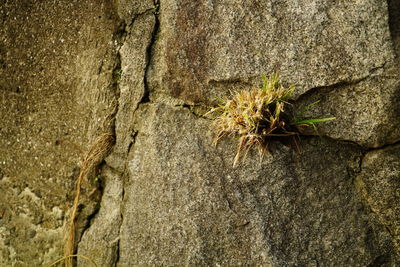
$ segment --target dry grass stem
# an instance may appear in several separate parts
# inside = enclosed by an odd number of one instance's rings
[[[82,162],[80,172],[77,180],[76,187],[76,193],[73,205],[70,216],[69,223],[69,228],[64,252],[65,258],[65,262],[67,267],[72,267],[72,257],[70,256],[74,254],[75,245],[76,223],[77,212],[81,190],[81,185],[83,180],[87,178],[88,174],[94,170],[103,160],[107,155],[112,147],[114,142],[114,135],[107,133],[105,133],[96,138]]]
[[[54,262],[49,265],[48,267],[50,267],[54,266],[59,263],[69,258],[81,258],[86,260],[91,263],[94,267],[98,267],[98,265],[91,259],[85,256],[77,254],[73,255],[72,255],[61,257],[63,258],[58,259]]]

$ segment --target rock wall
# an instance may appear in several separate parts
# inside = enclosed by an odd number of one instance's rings
[[[119,19],[111,3],[103,4],[98,1],[1,1],[0,6],[0,108],[1,119],[0,130],[0,266],[41,266],[50,263],[62,255],[65,225],[74,195],[75,180],[79,172],[79,164],[91,139],[112,126],[106,118],[114,113],[117,91],[112,81],[112,71],[116,64],[116,36],[118,31]],[[85,212],[89,215],[95,211],[95,202],[90,202]]]
[[[0,266],[32,266],[48,264],[62,255],[65,228],[73,198],[80,160],[93,138],[104,132],[115,133],[116,142],[111,153],[101,165],[95,182],[93,177],[84,184],[78,220],[78,253],[91,258],[101,266],[169,265],[216,266],[256,265],[267,266],[396,266],[400,264],[400,145],[400,19],[400,4],[396,0],[338,1],[255,1],[233,0],[210,1],[166,0],[155,2],[149,0],[81,1],[6,1],[0,3],[0,75],[1,114],[0,139],[0,227]],[[295,105],[300,106],[318,99],[322,101],[307,115],[338,118],[319,126],[320,136],[304,136],[301,141],[302,153],[297,153],[278,142],[272,144],[271,153],[262,159],[253,151],[234,169],[232,163],[236,150],[235,140],[225,139],[216,147],[212,144],[211,119],[203,115],[217,97],[229,97],[230,91],[247,90],[258,85],[260,74],[279,72],[284,83],[296,85]],[[88,266],[87,262],[79,258],[77,266]]]

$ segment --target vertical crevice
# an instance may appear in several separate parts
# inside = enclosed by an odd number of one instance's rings
[[[114,90],[115,94],[115,106],[114,111],[111,115],[112,121],[112,131],[115,137],[116,133],[116,115],[118,114],[119,108],[120,90],[119,85],[121,78],[122,73],[121,64],[121,57],[120,50],[124,42],[125,38],[127,34],[126,29],[126,24],[123,22],[121,22],[115,34],[114,35],[113,40],[116,44],[115,59],[114,67],[112,71],[112,86]]]
[[[148,83],[148,73],[152,59],[153,46],[155,42],[159,27],[159,20],[157,16],[158,9],[158,2],[155,0],[154,5],[157,9],[148,10],[142,14],[138,14],[134,16],[128,26],[124,26],[124,31],[123,36],[121,39],[121,43],[118,47],[122,47],[123,43],[124,43],[127,32],[125,29],[131,27],[138,16],[143,15],[148,15],[148,12],[153,12],[155,19],[155,23],[153,27],[152,32],[151,38],[146,49],[145,56],[146,64],[143,79],[144,90],[143,95],[138,105],[145,103],[150,102],[150,89]],[[122,225],[124,220],[123,205],[125,198],[125,188],[123,184],[122,190],[120,212],[120,220],[118,240],[116,246],[116,250],[115,261],[113,266],[118,266],[121,258],[121,243],[120,238]],[[128,161],[128,156],[135,142],[136,137],[138,133],[136,130],[132,134],[132,141],[128,147],[128,151],[126,157],[125,167],[122,176],[121,174],[121,179],[126,180],[126,173]],[[118,62],[116,65],[116,69],[121,68],[121,56],[118,50]],[[118,114],[118,108],[115,113]]]
[[[124,42],[127,33],[126,30],[126,24],[122,21],[120,21],[116,28],[111,40],[114,45],[112,49],[114,63],[111,71],[110,78],[109,87],[113,93],[112,96],[112,110],[107,116],[104,122],[103,127],[105,131],[109,132],[109,134],[113,136],[114,140],[112,146],[115,146],[116,128],[116,116],[119,110],[119,105],[120,91],[119,84],[121,77],[122,72],[121,69],[121,59],[120,50]],[[99,191],[98,201],[95,206],[93,212],[85,219],[85,223],[80,233],[78,233],[76,245],[75,249],[78,253],[80,243],[82,239],[85,234],[90,228],[93,223],[93,221],[100,209],[100,203],[103,196],[104,190],[104,184],[100,182],[97,186]],[[99,171],[106,164],[102,159],[102,163],[98,167]],[[119,245],[117,242],[117,252],[119,249]],[[101,172],[97,172],[98,175]]]
[[[123,203],[125,196],[124,184],[122,187],[121,201],[120,208],[120,222],[118,231],[117,244],[116,242],[115,260],[113,266],[116,267],[117,267],[120,259],[121,248],[120,243],[121,243],[120,239],[121,233],[121,228],[123,221],[122,203]]]
[[[390,32],[394,47],[395,53],[398,59],[400,60],[400,4],[398,0],[388,0],[388,6],[389,26]]]
[[[144,93],[142,99],[139,103],[146,103],[150,102],[150,89],[148,80],[149,78],[149,71],[153,58],[152,59],[153,53],[154,45],[157,39],[157,37],[159,30],[160,25],[160,21],[158,17],[159,13],[160,5],[159,1],[155,0],[154,3],[154,9],[150,12],[153,12],[155,18],[155,22],[152,33],[151,39],[146,50],[146,66],[143,79],[144,79]]]
[[[115,66],[113,72],[113,83],[116,93],[116,105],[115,112],[113,116],[113,131],[116,136],[116,117],[119,111],[119,108],[121,93],[119,85],[121,78],[122,72],[121,55],[120,51],[124,43],[125,39],[127,35],[127,24],[122,22],[120,28],[116,34],[115,40],[118,44],[117,46]],[[118,233],[117,241],[116,241],[115,258],[113,266],[117,266],[120,259],[120,235],[121,227],[123,220],[123,215],[122,210],[120,210],[120,221]],[[119,209],[122,209],[122,203],[124,199],[124,186],[122,186],[121,204]],[[123,179],[123,174],[119,175],[120,179]],[[134,18],[133,18],[130,24],[133,24]]]
[[[389,263],[390,257],[388,254],[384,254],[375,258],[371,263],[366,266],[369,267],[378,267],[383,266]]]

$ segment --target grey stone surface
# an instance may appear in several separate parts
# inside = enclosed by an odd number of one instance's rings
[[[134,18],[132,23],[126,27],[126,31],[122,46],[119,50],[121,70],[121,75],[118,85],[119,92],[118,103],[118,109],[115,122],[116,143],[112,152],[106,160],[108,166],[105,173],[105,189],[101,204],[101,209],[84,235],[79,245],[79,253],[90,256],[101,266],[114,266],[119,258],[119,233],[122,220],[120,209],[122,200],[123,188],[122,180],[126,178],[126,174],[127,154],[134,140],[135,133],[133,115],[143,97],[145,96],[145,82],[144,78],[148,63],[148,59],[147,50],[151,42],[153,34],[155,22],[155,18],[153,12],[147,12]],[[87,266],[87,262],[83,260],[78,260],[78,266]]]
[[[126,25],[130,25],[132,21],[137,15],[145,13],[145,12],[155,8],[154,2],[151,0],[117,0],[115,2],[118,14],[125,22]]]
[[[317,100],[321,101],[306,113],[309,118],[336,117],[336,119],[327,123],[318,124],[319,133],[336,139],[352,141],[367,147],[378,147],[388,144],[392,144],[400,140],[400,79],[398,65],[384,74],[371,77],[359,82],[340,85],[333,88],[323,88],[305,96],[298,102],[299,106],[303,106]]]
[[[400,141],[399,65],[395,57],[399,52],[399,24],[396,19],[399,12],[398,3],[389,0],[389,13],[386,1],[304,1],[300,3],[289,1],[197,1],[171,0],[162,2],[160,10],[160,28],[154,48],[154,54],[150,70],[149,83],[152,90],[158,92],[166,92],[175,97],[182,99],[187,103],[210,102],[220,97],[227,97],[230,90],[248,89],[258,84],[262,73],[278,72],[285,83],[296,85],[295,97],[302,95],[306,103],[310,103],[310,94],[319,97],[322,101],[311,115],[319,117],[336,116],[337,120],[321,125],[321,133],[332,138],[351,141],[367,147],[376,147]]]
[[[109,158],[108,163],[122,172],[124,168],[125,159],[130,145],[132,144],[134,131],[133,124],[133,115],[139,103],[145,95],[145,81],[144,77],[148,66],[148,60],[147,50],[151,42],[154,29],[155,17],[150,11],[135,18],[132,24],[126,28],[126,35],[122,46],[119,51],[121,63],[121,78],[118,85],[119,89],[118,106],[118,111],[116,115],[115,129],[116,135],[116,145],[114,149],[114,153]]]
[[[158,11],[156,1],[123,0],[113,1],[7,1],[0,3],[0,190],[0,242],[0,266],[40,266],[51,262],[61,255],[66,221],[73,197],[80,159],[90,140],[100,132],[113,131],[116,135],[116,143],[100,174],[103,196],[85,181],[78,220],[80,239],[78,252],[94,260],[101,266],[171,265],[176,266],[396,266],[400,265],[398,195],[400,122],[399,99],[399,8],[396,0],[302,1],[253,1],[231,0],[216,1],[162,0]],[[279,72],[285,83],[297,85],[295,105],[302,105],[318,99],[322,100],[308,115],[317,117],[336,116],[336,120],[319,126],[320,133],[331,138],[302,137],[302,155],[276,141],[271,144],[271,153],[262,159],[252,150],[237,168],[232,168],[236,147],[236,139],[223,139],[216,148],[212,143],[211,121],[199,115],[215,97],[227,97],[230,90],[248,89],[259,83],[260,73]],[[79,260],[78,266],[88,266],[87,262]]]
[[[234,90],[242,86],[258,83],[261,73],[279,72],[287,83],[295,84],[298,88],[297,95],[301,94],[312,88],[334,84],[345,81],[352,81],[366,77],[392,60],[394,56],[388,24],[388,12],[386,1],[375,0],[361,1],[356,0],[348,1],[244,1],[240,0],[210,1],[168,0],[161,2],[160,13],[160,30],[154,51],[151,83],[155,90],[168,91],[172,96],[182,98],[188,103],[209,101],[227,93],[230,86]]]
[[[379,150],[372,151],[366,154],[362,163],[362,171],[358,176],[356,181],[357,188],[362,196],[382,223],[387,227],[393,239],[398,251],[400,251],[400,165],[400,145],[395,146]]]
[[[275,143],[271,153],[261,161],[257,155],[251,155],[236,169],[231,168],[236,146],[234,142],[227,140],[215,148],[212,143],[208,120],[198,118],[187,110],[162,104],[146,104],[136,115],[138,135],[129,156],[128,178],[124,184],[125,194],[122,212],[123,219],[120,238],[120,258],[118,266],[143,265],[185,265],[208,266],[213,265],[230,266],[253,265],[276,266],[367,266],[383,254],[388,262],[395,262],[393,249],[390,237],[383,226],[369,216],[367,210],[357,199],[349,170],[357,166],[360,154],[356,147],[316,138],[303,139],[303,154],[298,154],[279,143]]]
[[[78,254],[87,256],[92,259],[101,266],[115,266],[116,261],[118,260],[119,238],[119,233],[121,221],[122,219],[120,209],[123,193],[123,184],[120,175],[108,167],[104,167],[102,174],[103,176],[105,189],[103,193],[101,203],[100,202],[101,208],[92,222],[90,227],[84,234],[79,244]],[[78,262],[78,266],[88,266],[89,263],[85,260],[79,258]]]

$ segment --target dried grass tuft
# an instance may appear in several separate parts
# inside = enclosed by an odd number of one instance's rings
[[[208,113],[216,113],[217,117],[214,122],[214,127],[216,131],[215,145],[223,136],[230,136],[239,137],[239,141],[236,155],[234,159],[233,166],[237,165],[242,153],[246,155],[250,148],[256,147],[262,157],[267,152],[269,143],[272,138],[284,138],[291,137],[295,147],[299,149],[298,140],[297,136],[299,132],[297,127],[302,126],[313,126],[315,129],[315,123],[322,122],[334,119],[330,118],[302,120],[299,116],[293,116],[292,105],[288,102],[292,97],[294,90],[294,86],[285,87],[280,80],[278,74],[273,74],[268,77],[262,76],[263,81],[262,88],[255,88],[249,91],[241,91],[233,95],[230,100],[222,100],[220,105],[210,110]]]

